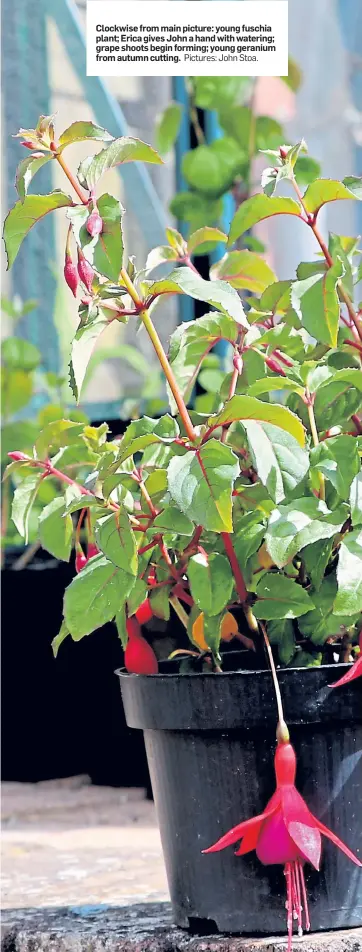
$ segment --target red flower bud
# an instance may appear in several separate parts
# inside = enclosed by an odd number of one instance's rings
[[[31,461],[29,457],[23,453],[19,451],[12,451],[7,454],[12,460],[17,461]]]
[[[293,361],[277,349],[273,350],[273,355],[280,361],[285,365],[288,367],[293,367],[294,365]]]
[[[235,370],[237,370],[238,374],[241,375],[243,371],[243,362],[242,358],[239,353],[234,353],[233,360],[233,366]]]
[[[124,657],[126,670],[130,673],[139,674],[154,674],[158,673],[158,663],[154,651],[142,635],[139,624],[136,618],[132,617],[127,620],[126,625],[128,636],[128,640]]]
[[[285,372],[275,360],[271,357],[265,357],[265,362],[268,368],[273,371],[277,374],[282,376],[286,376]]]
[[[76,555],[75,566],[75,568],[78,575],[87,564],[88,560],[86,555],[81,551],[78,551]]]
[[[86,228],[91,237],[95,237],[101,233],[103,229],[103,221],[97,209],[94,209],[90,215],[86,223]]]
[[[285,147],[281,146],[279,150],[280,157],[285,160],[288,154],[288,150]]]
[[[65,281],[75,297],[76,297],[79,280],[77,269],[73,263],[71,256],[67,251],[65,257],[64,273]]]
[[[87,548],[87,556],[88,560],[93,557],[99,554],[99,550],[97,546],[94,542],[89,542]]]
[[[141,604],[135,613],[137,621],[142,625],[150,621],[153,616],[153,614],[149,598],[146,598]]]
[[[36,147],[34,145],[31,141],[27,140],[25,140],[20,143],[23,147],[29,148],[28,149],[32,150]]]
[[[78,273],[81,280],[87,289],[88,292],[91,292],[95,272],[92,267],[83,254],[81,250],[78,247]]]

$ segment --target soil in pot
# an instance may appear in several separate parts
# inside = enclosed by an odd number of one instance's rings
[[[276,713],[270,672],[231,671],[219,676],[203,674],[170,674],[170,665],[161,674],[149,677],[119,673],[127,724],[143,730],[176,924],[197,931],[214,931],[249,934],[285,933],[285,884],[282,866],[263,866],[254,853],[237,858],[232,848],[205,857],[201,851],[242,820],[262,812],[275,787],[273,765]],[[325,665],[318,668],[285,669],[279,672],[285,712],[298,760],[297,786],[313,812],[358,854],[362,856],[362,832],[359,813],[362,795],[362,708],[358,681],[337,692],[327,686],[346,671],[346,665]],[[313,931],[362,925],[362,873],[331,843],[324,840],[320,873],[306,865],[306,880]]]

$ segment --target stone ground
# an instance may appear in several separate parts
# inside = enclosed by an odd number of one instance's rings
[[[145,800],[145,791],[136,789],[120,789],[92,786],[86,776],[32,784],[6,783],[2,785],[2,908],[92,905],[102,903],[121,905],[149,901],[158,902],[169,898],[153,802]]]

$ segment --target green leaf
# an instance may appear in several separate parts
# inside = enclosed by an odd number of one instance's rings
[[[169,596],[171,587],[165,585],[164,587],[153,589],[150,594],[150,602],[153,613],[155,616],[164,620],[168,621],[170,617],[170,609]]]
[[[277,426],[267,423],[261,424],[249,421],[245,421],[243,425],[246,432],[253,465],[272,499],[277,503],[281,502],[289,492],[293,491],[302,480],[308,471],[309,465],[308,453],[302,448],[297,440],[286,431]]]
[[[17,412],[27,405],[33,394],[33,379],[30,373],[20,370],[13,370],[3,365],[1,375],[1,400],[3,417],[6,418]]]
[[[94,348],[100,336],[109,324],[109,320],[100,310],[96,318],[89,324],[79,326],[72,343],[72,353],[70,365],[70,384],[74,397],[78,403],[80,396],[88,364]]]
[[[253,612],[256,618],[267,620],[282,619],[291,619],[299,617],[309,611],[314,607],[313,601],[301,585],[279,573],[267,572],[257,584],[255,592],[258,600],[253,607]]]
[[[174,506],[170,505],[165,508],[153,521],[153,527],[163,532],[169,532],[183,536],[191,537],[194,531],[194,526],[190,519],[187,516]]]
[[[288,214],[300,217],[301,213],[300,206],[292,198],[276,197],[269,197],[263,194],[258,194],[248,199],[240,205],[232,221],[231,226],[228,243],[230,247],[239,237],[259,222],[270,217],[281,214]]]
[[[361,407],[362,375],[360,370],[351,368],[344,368],[334,372],[325,368],[318,368],[326,371],[327,376],[322,379],[316,388],[316,395],[314,409],[318,430],[326,430],[332,426],[342,424],[349,419],[351,415]]]
[[[44,459],[49,453],[50,447],[54,453],[61,448],[79,442],[80,435],[84,432],[84,423],[76,423],[70,420],[55,420],[46,425],[39,435],[35,444],[37,455],[39,459]]]
[[[65,511],[65,501],[63,496],[59,497],[55,497],[42,511],[39,517],[39,531],[41,544],[43,548],[59,559],[63,561],[69,562],[70,555],[72,547],[72,539],[73,527],[72,520],[70,515],[64,515]]]
[[[334,542],[332,537],[331,539],[323,539],[308,545],[303,548],[302,556],[305,572],[309,577],[316,591],[318,591],[322,583],[327,566],[332,554]]]
[[[227,254],[211,268],[210,273],[212,277],[219,278],[229,282],[231,286],[239,290],[248,290],[261,295],[267,287],[276,280],[276,276],[270,267],[264,259],[258,255],[245,249],[244,251],[232,251]]]
[[[348,534],[341,543],[337,571],[338,592],[334,604],[334,613],[337,615],[351,615],[358,613],[362,610],[362,530],[357,530]]]
[[[96,508],[100,509],[100,508],[104,507],[104,500],[95,496],[82,494],[81,493],[75,498],[67,499],[67,504],[65,510],[65,514],[71,514],[78,511],[82,509]]]
[[[103,556],[99,555],[91,559],[82,571],[72,581],[65,591],[64,602],[64,617],[72,638],[77,641],[113,619],[129,596],[134,583],[134,577],[117,567]]]
[[[216,615],[220,613],[230,600],[233,588],[233,577],[228,559],[224,556],[216,553],[207,556],[203,551],[189,558],[187,572],[192,596],[199,609],[209,615]]]
[[[41,167],[54,158],[54,154],[39,154],[30,155],[22,160],[18,165],[16,174],[15,185],[21,201],[24,201],[28,191],[28,188],[34,176]]]
[[[1,354],[3,362],[7,367],[16,370],[22,370],[26,372],[30,372],[38,367],[42,359],[41,353],[37,347],[29,341],[16,337],[8,337],[2,343]]]
[[[243,327],[249,327],[240,298],[234,288],[221,281],[206,281],[186,267],[181,267],[171,273],[168,278],[151,284],[148,290],[150,295],[159,295],[172,293],[181,294],[186,294],[196,300],[202,301],[211,305],[221,312],[225,313]]]
[[[169,206],[171,213],[178,219],[190,222],[191,232],[207,225],[213,226],[219,219],[222,213],[222,203],[221,199],[212,200],[206,196],[190,191],[177,193],[172,199]]]
[[[124,252],[122,226],[122,217],[124,210],[119,200],[106,192],[97,199],[97,207],[103,222],[103,228],[101,233],[92,239],[86,228],[86,223],[90,213],[86,206],[78,206],[67,215],[73,225],[75,236],[81,247],[86,258],[95,269],[110,280],[117,282],[122,265]]]
[[[8,460],[8,453],[15,450],[19,450],[23,452],[29,452],[32,448],[38,432],[37,424],[30,421],[20,421],[15,423],[7,424],[1,428],[1,460],[7,462]]]
[[[202,144],[184,154],[182,161],[182,173],[187,183],[200,193],[213,198],[219,198],[232,186],[236,176],[241,171],[245,158],[243,153],[234,139],[227,137],[214,140],[210,145]]]
[[[134,614],[147,596],[148,591],[146,582],[143,579],[137,578],[127,600],[128,613],[130,616]]]
[[[42,478],[42,473],[38,473],[29,476],[20,483],[15,490],[12,505],[12,519],[20,535],[24,537],[26,544],[28,541],[28,533],[29,519],[33,504],[35,500],[41,484]]]
[[[207,245],[207,247],[214,244],[225,243],[227,240],[227,236],[217,228],[206,226],[192,233],[188,239],[187,246],[189,254],[191,255],[195,254],[196,249],[199,249],[197,253],[201,254],[205,252],[202,246]]]
[[[338,259],[323,275],[315,274],[304,280],[293,282],[291,294],[291,304],[298,315],[304,328],[318,341],[336,347],[337,343],[340,307],[336,288],[339,280],[344,272],[342,262]]]
[[[341,499],[347,500],[353,479],[357,476],[360,470],[360,460],[355,438],[347,435],[340,435],[325,440],[311,450],[311,469],[321,473],[331,482]]]
[[[362,524],[362,471],[355,476],[352,482],[350,492],[351,519],[354,527],[358,526]]]
[[[117,635],[121,642],[123,650],[126,648],[128,640],[128,634],[126,624],[127,619],[126,612],[126,607],[124,602],[116,613],[115,620],[117,631]]]
[[[319,162],[309,156],[300,155],[298,158],[294,168],[294,172],[297,183],[301,186],[309,185],[312,182],[320,175],[321,168]]]
[[[352,189],[342,182],[336,180],[322,179],[318,179],[311,183],[304,195],[303,200],[307,211],[312,214],[316,214],[322,206],[326,203],[337,200],[355,199],[359,197]],[[353,188],[353,180],[351,184]],[[345,180],[346,182],[351,180]]]
[[[216,660],[219,660],[219,651],[221,638],[222,624],[226,612],[223,612],[218,615],[208,615],[204,612],[203,627],[204,638],[213,655]]]
[[[103,517],[97,521],[95,532],[96,540],[98,546],[106,557],[116,566],[124,570],[125,573],[133,576],[137,575],[138,562],[136,542],[134,534],[131,527],[129,517],[125,509],[120,509],[118,511]]]
[[[178,256],[176,251],[168,246],[159,246],[153,249],[152,249],[147,258],[146,265],[146,271],[148,272],[152,271],[162,264],[169,261],[175,262]]]
[[[182,394],[185,401],[189,401],[200,367],[204,358],[217,342],[225,340],[235,343],[238,337],[239,329],[234,320],[226,315],[211,313],[197,320],[181,324],[171,336],[169,347],[169,361]],[[172,412],[177,412],[177,407],[170,391],[169,398]]]
[[[41,219],[47,214],[57,208],[73,206],[73,202],[71,198],[60,190],[56,190],[47,195],[27,195],[23,201],[18,201],[9,212],[5,220],[3,234],[4,241],[6,249],[8,265],[8,269],[12,266],[17,256],[19,250],[24,239],[35,223]]]
[[[255,421],[271,423],[278,427],[287,431],[294,437],[301,446],[304,446],[305,440],[305,431],[303,426],[299,419],[289,410],[285,407],[273,404],[269,404],[259,400],[254,397],[234,395],[226,404],[223,410],[219,413],[209,418],[208,422],[208,426],[216,426],[224,424],[228,424],[238,420],[244,421],[249,419]]]
[[[250,80],[245,77],[205,76],[201,76],[192,78],[194,104],[201,109],[220,109],[231,106],[235,101],[239,101],[240,97],[250,84]]]
[[[348,626],[352,624],[354,620],[352,613],[345,611],[341,614],[337,615],[334,609],[334,605],[337,593],[337,581],[334,573],[325,577],[318,592],[313,592],[313,599],[315,606],[314,610],[307,613],[299,624],[299,628],[303,636],[308,637],[316,646],[324,644],[329,637],[335,637],[340,635],[342,626]]]
[[[212,439],[195,451],[182,456],[172,458],[168,468],[169,491],[177,506],[197,524],[203,524],[205,528],[217,532],[232,532],[232,488],[239,471],[239,462],[229,447]]]
[[[155,133],[157,150],[163,155],[169,153],[175,144],[179,131],[182,119],[183,112],[183,108],[179,103],[171,102],[165,109],[157,121]]]
[[[58,152],[62,152],[66,146],[70,145],[76,142],[80,142],[88,140],[93,140],[105,142],[109,141],[113,141],[114,137],[108,133],[105,129],[97,125],[91,121],[75,121],[60,135],[58,146]]]
[[[87,182],[88,187],[91,192],[94,189],[100,179],[106,171],[121,164],[132,161],[140,161],[155,164],[162,164],[162,160],[155,150],[147,144],[136,138],[130,137],[121,137],[112,140],[111,144],[96,155],[85,168],[82,162],[80,168],[80,173]]]
[[[65,638],[69,636],[69,631],[64,621],[63,621],[58,635],[54,637],[51,643],[51,646],[53,653],[54,658],[56,658],[58,654],[59,648],[62,643],[65,639]]]
[[[294,392],[301,396],[304,394],[304,387],[288,377],[273,375],[272,376],[264,377],[256,381],[248,387],[248,396],[257,397],[263,394],[283,390]]]
[[[275,563],[280,568],[292,560],[297,553],[307,545],[322,539],[332,538],[338,533],[346,518],[346,510],[342,507],[332,513],[322,500],[318,500],[314,497],[307,497],[295,500],[288,505],[278,507],[271,513],[265,537],[267,550]]]
[[[278,651],[280,663],[284,665],[288,665],[292,659],[295,653],[296,647],[293,623],[290,619],[283,619],[270,622],[268,626],[268,635],[270,643],[278,646]]]
[[[132,422],[127,428],[120,444],[120,451],[116,461],[118,465],[136,452],[140,452],[147,447],[159,443],[171,443],[179,434],[179,428],[177,422],[170,415],[166,414],[158,420],[145,416]]]

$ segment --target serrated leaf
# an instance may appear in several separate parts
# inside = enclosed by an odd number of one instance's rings
[[[338,592],[334,604],[334,613],[339,616],[342,615],[351,615],[362,611],[362,530],[357,530],[348,534],[341,543],[337,571]]]
[[[234,288],[221,281],[207,281],[186,267],[181,267],[171,273],[168,278],[151,284],[148,289],[150,295],[160,295],[174,293],[186,294],[192,298],[209,304],[232,318],[240,325],[247,328],[249,327],[240,298]]]
[[[327,439],[311,450],[311,469],[319,472],[331,482],[339,496],[344,500],[348,499],[351,485],[353,480],[360,472],[360,460],[355,438],[347,435],[342,435]]]
[[[350,492],[350,502],[352,523],[354,527],[362,525],[362,472],[360,472],[352,481]]]
[[[315,339],[332,347],[336,347],[337,343],[340,308],[337,290],[337,285],[344,272],[342,262],[338,259],[323,275],[315,274],[304,280],[293,282],[291,293],[291,304],[301,320],[302,325]]]
[[[230,599],[233,588],[233,577],[228,559],[224,556],[216,553],[207,556],[205,552],[200,552],[190,558],[187,571],[192,596],[199,609],[210,616],[219,614],[225,607]]]
[[[188,239],[187,246],[189,254],[191,255],[195,254],[196,249],[199,249],[197,253],[200,254],[205,253],[205,249],[201,246],[208,246],[216,244],[224,244],[227,240],[227,236],[219,229],[214,227],[207,226],[198,229],[192,233]]]
[[[359,196],[343,182],[336,180],[322,179],[318,179],[309,185],[303,197],[303,201],[307,211],[312,214],[316,214],[325,203],[338,200],[355,199]],[[347,178],[345,181],[349,181]]]
[[[331,512],[322,500],[318,500],[314,497],[298,499],[285,506],[280,506],[271,513],[265,537],[266,547],[274,563],[281,568],[293,559],[296,554],[307,545],[322,539],[332,538],[337,535],[346,518],[346,512],[343,507]]]
[[[58,152],[62,152],[66,146],[70,145],[76,142],[80,142],[90,140],[103,141],[101,142],[113,141],[114,137],[103,128],[90,121],[75,121],[67,128],[64,131],[59,138],[58,148]]]
[[[105,172],[121,164],[132,161],[140,161],[155,164],[162,164],[162,160],[155,150],[150,146],[139,139],[127,136],[113,139],[110,145],[97,154],[87,166],[84,172],[84,178],[86,179],[89,190],[93,190],[98,182]],[[83,172],[83,162],[80,167],[81,175]]]
[[[77,575],[66,589],[64,599],[64,617],[72,638],[76,641],[89,634],[114,618],[120,607],[127,600],[134,583],[134,576],[128,574],[106,559],[102,554],[91,559],[82,571]]]
[[[239,332],[238,326],[234,320],[226,315],[210,313],[199,319],[185,324],[181,324],[171,336],[169,347],[169,361],[181,392],[185,401],[188,402],[201,365],[204,358],[216,343],[222,340],[228,340],[234,344],[237,340]],[[169,399],[172,412],[177,412],[177,406],[171,393],[169,390]]]
[[[267,572],[259,581],[255,590],[257,601],[253,607],[253,612],[256,618],[267,620],[282,619],[293,619],[303,615],[314,607],[313,601],[303,587],[294,581],[279,573]]]
[[[120,444],[120,451],[117,457],[117,466],[135,453],[141,451],[152,444],[172,442],[179,434],[179,428],[177,422],[170,415],[166,414],[158,420],[145,416],[132,422],[127,428]]]
[[[212,439],[194,452],[189,452],[183,456],[172,458],[168,468],[168,481],[170,493],[177,506],[197,524],[203,524],[205,528],[217,532],[232,532],[232,488],[239,471],[239,462],[229,447]]]
[[[266,288],[276,280],[276,276],[266,261],[259,255],[247,250],[241,251],[232,251],[225,255],[220,261],[213,265],[210,271],[211,278],[219,278],[229,282],[232,287],[239,290],[248,290],[258,294],[262,294]]]
[[[159,152],[164,155],[171,151],[176,141],[179,131],[182,119],[183,112],[183,108],[181,104],[176,102],[170,102],[157,120],[155,132],[156,140],[156,145]]]
[[[79,401],[82,388],[88,364],[94,348],[100,336],[109,324],[109,319],[100,311],[95,319],[89,324],[79,326],[72,343],[72,355],[69,369],[70,373],[69,381],[74,396],[77,402]]]
[[[72,206],[73,202],[71,198],[60,190],[56,190],[47,195],[27,195],[24,200],[16,203],[8,214],[5,220],[3,232],[3,236],[6,249],[8,265],[8,269],[12,266],[17,256],[19,250],[24,239],[36,222],[43,218],[45,215],[58,208]]]
[[[155,269],[160,265],[170,261],[176,262],[178,256],[176,251],[168,246],[159,246],[151,250],[151,251],[148,255],[146,263],[146,271],[149,272]]]
[[[237,420],[243,421],[248,419],[260,422],[268,422],[287,431],[296,439],[300,446],[304,446],[305,440],[305,430],[300,420],[289,410],[285,407],[273,404],[269,404],[259,400],[254,397],[234,395],[226,404],[222,411],[214,416],[210,417],[208,421],[208,426],[215,426],[232,423]]]
[[[79,442],[79,439],[84,429],[84,423],[76,423],[70,420],[54,420],[46,425],[37,438],[35,445],[36,452],[39,459],[44,459],[49,453],[50,447],[54,453],[61,448]]]
[[[290,392],[294,392],[301,396],[304,394],[304,387],[288,377],[274,375],[272,376],[264,377],[256,381],[248,387],[248,396],[257,397],[263,394],[272,392],[285,390]]]
[[[42,511],[39,517],[39,534],[42,547],[53,555],[58,559],[68,562],[69,560],[72,547],[72,541],[73,525],[70,515],[65,515],[65,500],[63,496],[55,497]]]
[[[28,191],[28,188],[34,176],[41,167],[54,158],[53,153],[47,154],[33,154],[27,157],[20,162],[17,168],[15,183],[15,185],[21,201],[24,201]]]
[[[40,487],[42,479],[42,473],[38,473],[29,476],[20,483],[15,490],[12,505],[12,519],[20,535],[24,537],[26,544],[28,541],[28,527],[29,519],[32,507]]]
[[[290,433],[273,424],[245,421],[243,425],[245,429],[253,465],[272,499],[277,503],[281,502],[289,492],[293,491],[309,470],[309,458],[307,453]]]
[[[248,199],[240,205],[231,223],[228,246],[233,245],[236,240],[243,234],[262,220],[281,214],[286,214],[301,217],[301,209],[297,202],[290,198],[278,197],[269,197],[263,194],[258,194]]]
[[[124,571],[128,575],[136,576],[138,565],[137,549],[135,537],[131,527],[129,517],[125,509],[119,509],[119,510],[98,520],[95,529],[95,534],[97,545],[109,561]]]
[[[187,516],[174,506],[170,505],[165,508],[153,521],[153,527],[160,530],[162,532],[171,532],[178,535],[189,537],[191,537],[194,531],[194,525]]]

